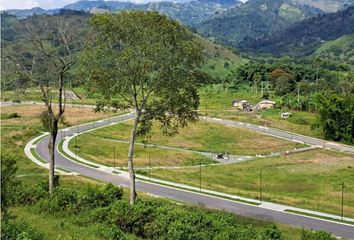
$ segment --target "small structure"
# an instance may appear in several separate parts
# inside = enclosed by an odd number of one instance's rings
[[[243,110],[247,104],[249,102],[246,100],[234,100],[233,102],[233,106],[241,110]]]
[[[283,113],[281,113],[281,118],[284,119],[288,119],[291,115],[291,113],[287,112]]]
[[[259,102],[256,107],[257,110],[264,110],[269,109],[274,107],[275,103],[275,102],[267,100],[266,100]]]

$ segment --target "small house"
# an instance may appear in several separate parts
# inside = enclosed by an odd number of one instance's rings
[[[242,110],[246,108],[248,104],[248,101],[246,100],[234,100],[233,102],[233,106],[237,108],[238,109]]]
[[[275,103],[275,102],[267,100],[266,100],[259,102],[257,105],[256,109],[259,110],[264,110],[269,109],[274,107]]]

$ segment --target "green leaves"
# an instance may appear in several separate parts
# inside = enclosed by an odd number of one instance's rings
[[[117,106],[128,106],[136,110],[138,116],[141,117],[139,134],[147,135],[149,131],[149,126],[153,120],[158,120],[163,128],[174,129],[185,126],[189,120],[196,120],[198,116],[196,111],[199,105],[199,97],[197,93],[197,87],[206,79],[205,75],[201,74],[196,70],[203,61],[202,47],[194,38],[192,34],[177,22],[155,12],[125,11],[118,14],[102,14],[93,16],[90,21],[93,31],[90,41],[81,57],[83,73],[88,80],[89,91],[100,93],[106,101],[115,101]]]
[[[349,143],[354,143],[354,97],[350,95],[348,96],[343,96],[332,93],[325,93],[323,94],[317,94],[316,101],[318,106],[318,110],[320,115],[316,122],[315,127],[320,127],[322,128],[326,138],[337,141],[341,141]]]

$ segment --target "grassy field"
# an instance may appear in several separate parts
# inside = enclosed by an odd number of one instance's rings
[[[11,107],[2,107],[1,122],[1,150],[2,154],[11,154],[17,161],[18,171],[16,176],[26,184],[35,184],[47,180],[47,171],[39,167],[26,158],[23,150],[26,143],[31,139],[40,134],[42,130],[38,116],[43,109],[42,106],[15,106]],[[17,206],[10,209],[11,213],[16,216],[15,221],[20,221],[25,223],[44,235],[44,239],[52,240],[63,239],[103,239],[97,233],[97,228],[99,224],[90,225],[90,226],[80,224],[80,217],[68,216],[64,214],[41,214],[36,211],[35,207],[27,206]],[[77,190],[83,187],[87,184],[99,186],[103,186],[103,183],[80,176],[61,176],[60,181],[61,186]],[[68,108],[66,112],[74,115],[67,116],[67,121],[71,124],[82,123],[94,118],[99,119],[107,116],[103,114],[92,114],[91,110]],[[300,240],[301,229],[279,224],[279,227],[283,233],[283,236],[287,239],[296,240]],[[262,227],[266,226],[270,223],[268,222],[238,216],[240,223],[246,225],[251,224],[255,227]],[[152,197],[139,192],[139,197],[143,199],[151,198]],[[16,112],[20,117],[15,119],[10,116]],[[123,196],[127,199],[127,190]]]
[[[319,129],[312,129],[312,125],[315,121],[317,115],[315,113],[294,111],[290,110],[292,114],[291,118],[285,119],[280,119],[280,113],[290,111],[285,109],[270,109],[265,111],[247,113],[249,112],[231,111],[209,111],[207,116],[237,121],[255,124],[268,127],[279,129],[295,133],[323,139],[325,134]]]
[[[253,112],[249,112],[237,111],[232,105],[232,101],[238,99],[238,100],[243,99],[248,101],[253,105],[262,100],[260,94],[257,95],[252,93],[246,89],[235,92],[230,91],[226,91],[219,86],[215,86],[213,87],[206,87],[200,90],[201,103],[199,111],[201,115],[206,115],[219,118],[234,120],[242,122],[251,123],[271,127],[288,131],[318,138],[324,138],[323,132],[319,129],[312,129],[311,125],[315,122],[317,115],[316,113],[296,111],[285,109],[271,109],[263,111]],[[279,115],[283,112],[291,112],[292,116],[288,119],[281,119]],[[275,101],[279,100],[279,97],[274,97],[270,100]]]
[[[99,137],[94,133],[88,133],[78,137],[77,140],[71,141],[69,146],[71,150],[83,158],[91,161],[109,166],[122,167],[127,167],[127,160],[129,144],[116,142]],[[149,156],[152,167],[167,166],[188,166],[202,163],[203,164],[216,163],[212,159],[196,153],[186,152],[175,150],[169,150],[146,146],[136,145],[134,155],[134,163],[136,167],[149,167]],[[114,155],[114,148],[116,153]]]
[[[353,156],[326,150],[314,150],[306,152],[293,154],[286,156],[258,159],[236,164],[202,167],[202,188],[259,199],[260,176],[260,172],[262,168],[263,194],[263,199],[284,204],[336,214],[340,214],[341,208],[341,183],[345,181],[345,216],[354,217],[354,185],[352,180],[354,179],[354,160]],[[199,186],[199,169],[175,169],[171,170],[159,169],[154,169],[151,173],[153,177],[195,186]]]
[[[264,111],[249,113],[238,111],[232,106],[232,101],[236,99],[243,99],[247,100],[254,105],[263,99],[260,94],[254,94],[246,87],[242,90],[236,92],[230,91],[226,91],[220,84],[215,86],[207,86],[199,90],[201,101],[199,111],[201,115],[206,115],[221,118],[257,124],[293,132],[318,138],[324,138],[323,134],[320,129],[312,129],[311,126],[315,121],[317,114],[308,112],[290,111],[293,116],[288,119],[280,119],[280,113],[289,111],[288,109],[272,109]],[[15,100],[26,101],[41,101],[41,94],[33,89],[29,89],[25,95],[21,94],[16,94],[11,91],[6,91],[2,93],[2,100],[6,100],[11,101]],[[96,99],[88,98],[83,88],[75,88],[74,91],[83,99],[77,100],[68,100],[68,103],[81,104],[87,104],[96,105]],[[279,97],[274,97],[270,100],[276,101],[279,100]],[[224,52],[221,56],[228,56],[229,52]],[[224,49],[221,51],[229,51]]]
[[[194,124],[191,124],[187,127],[180,130],[179,134],[173,137],[163,135],[160,130],[157,124],[154,125],[149,143],[160,145],[205,152],[224,153],[226,152],[235,155],[247,155],[268,154],[274,152],[285,151],[301,147],[304,145],[253,132],[235,127],[226,126],[219,124],[206,122],[202,120]],[[103,139],[129,140],[132,121],[100,129],[90,133],[90,134]],[[106,143],[105,142],[96,147],[99,148]],[[83,141],[85,147],[88,141]],[[83,136],[78,137],[82,138]]]
[[[25,94],[21,93],[16,93],[13,91],[3,91],[1,95],[1,100],[4,101],[31,101],[42,102],[42,96],[40,90],[40,89],[35,88],[31,88],[27,90],[26,90]],[[73,100],[71,99],[67,99],[67,103],[74,104],[82,104],[95,105],[96,103],[96,99],[90,98],[87,95],[84,89],[80,87],[78,87],[78,88],[71,89],[78,95],[80,99]],[[53,98],[53,102],[57,102],[57,98]]]

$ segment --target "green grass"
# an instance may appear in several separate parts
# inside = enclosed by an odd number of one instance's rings
[[[235,100],[246,100],[250,102],[250,103],[254,105],[262,100],[260,93],[257,95],[252,93],[248,87],[244,86],[245,89],[237,91],[227,90],[221,85],[209,85],[204,87],[199,90],[200,98],[200,110],[203,115],[206,111],[225,110],[234,110],[232,103]]]
[[[340,214],[341,210],[341,182],[345,181],[345,215],[349,217],[354,217],[354,186],[352,182],[354,178],[354,156],[325,150],[315,150],[307,152],[292,154],[285,156],[253,160],[246,162],[236,164],[202,167],[202,188],[258,199],[259,197],[260,171],[262,168],[263,182],[263,199],[292,206],[299,207],[336,214]],[[153,169],[151,173],[153,177],[199,187],[199,169]]]
[[[233,120],[265,126],[275,128],[300,134],[323,139],[324,135],[320,129],[312,129],[311,127],[315,122],[317,115],[316,113],[297,111],[286,109],[271,109],[263,111],[249,112],[237,111],[232,105],[232,101],[237,99],[240,100],[247,100],[253,105],[257,104],[258,102],[262,100],[260,94],[256,95],[246,90],[240,90],[235,92],[231,91],[226,91],[220,86],[210,86],[202,89],[200,91],[201,102],[199,112],[203,115],[220,118]],[[283,112],[291,112],[292,116],[288,119],[281,119],[279,115]],[[280,97],[272,97],[271,101],[277,101]]]
[[[307,112],[294,111],[285,109],[270,109],[265,111],[249,113],[232,111],[217,111],[209,112],[208,116],[248,123],[269,127],[291,132],[312,137],[323,139],[325,134],[319,129],[312,129],[312,125],[315,121],[317,114],[313,113]],[[283,112],[289,112],[293,113],[291,117],[287,119],[281,119],[280,114]]]
[[[100,138],[96,136],[96,133],[86,133],[74,139],[70,142],[69,147],[72,151],[85,159],[101,164],[109,166],[123,167],[127,167],[127,157],[129,148],[129,144],[116,142]],[[205,164],[215,163],[215,161],[209,158],[199,154],[174,150],[167,150],[149,146],[145,147],[141,145],[136,145],[134,155],[134,163],[136,167],[145,167],[149,166],[149,155],[152,167],[167,166],[186,166],[195,165],[200,163]],[[114,157],[114,149],[116,149],[115,159]]]
[[[275,152],[290,150],[296,148],[302,147],[303,145],[281,139],[239,128],[215,123],[210,123],[200,120],[200,121],[185,128],[180,130],[179,134],[173,137],[163,135],[160,130],[158,124],[154,124],[149,143],[160,145],[204,152],[212,152],[216,153],[225,152],[235,155],[247,155],[268,154]],[[132,122],[126,122],[124,123],[99,129],[88,134],[103,139],[129,140]],[[95,143],[99,149],[107,142],[96,138]],[[83,147],[88,148],[89,144],[85,139],[83,142],[84,143]],[[113,158],[112,150],[113,146],[109,150],[110,154],[110,158]],[[125,146],[122,146],[124,153],[127,153]],[[95,150],[91,152],[95,155]]]

